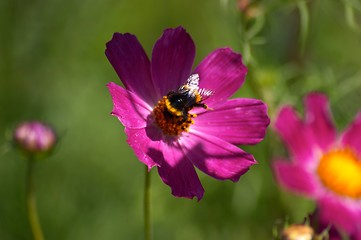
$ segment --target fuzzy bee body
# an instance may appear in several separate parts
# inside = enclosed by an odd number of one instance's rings
[[[201,101],[204,100],[213,94],[213,91],[205,89],[199,89],[199,74],[192,74],[187,80],[185,84],[179,87],[177,91],[172,91],[167,94],[167,99],[166,106],[169,113],[176,116],[182,116],[184,121],[188,121],[188,112],[194,107],[201,107],[206,109],[209,107]]]

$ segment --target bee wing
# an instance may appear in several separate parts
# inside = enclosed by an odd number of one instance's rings
[[[185,84],[179,87],[178,91],[180,91],[182,93],[193,93],[194,91],[198,91],[199,87],[198,88],[200,79],[198,74],[193,74],[189,76]]]
[[[199,90],[198,88],[198,92],[201,96],[203,101],[204,100],[206,99],[215,93],[214,92],[214,91],[208,89],[200,88]]]
[[[190,86],[188,87],[193,88],[198,89],[199,83],[199,81],[200,79],[198,74],[193,74],[189,76],[187,80],[185,85]]]
[[[184,93],[186,92],[189,94],[193,94],[196,92],[201,95],[203,101],[209,97],[214,94],[214,91],[207,89],[199,88],[199,83],[200,79],[199,74],[196,73],[189,76],[185,84],[179,90]]]

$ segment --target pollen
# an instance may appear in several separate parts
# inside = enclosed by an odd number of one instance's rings
[[[162,130],[164,134],[171,136],[179,136],[183,132],[188,132],[190,127],[195,121],[191,118],[196,118],[196,114],[192,114],[188,113],[185,117],[177,112],[173,109],[166,106],[170,104],[166,95],[161,100],[159,100],[157,104],[153,110],[153,116],[155,120],[156,125]]]
[[[335,193],[342,196],[349,197],[355,199],[361,199],[361,164],[360,157],[355,154],[352,150],[348,148],[342,149],[334,149],[330,151],[322,156],[319,164],[317,170],[318,175],[322,183],[329,189]]]

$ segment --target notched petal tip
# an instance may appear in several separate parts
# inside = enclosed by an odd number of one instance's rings
[[[159,175],[164,183],[168,185],[171,189],[171,194],[177,197],[191,198],[197,197],[199,201],[203,196],[204,190],[193,165],[186,157],[178,144],[170,146],[165,144],[162,152],[162,156],[164,159],[160,167],[158,167],[158,171]]]
[[[148,103],[154,104],[157,101],[154,93],[155,88],[151,79],[151,66],[149,58],[135,35],[127,33],[123,34],[119,33],[114,33],[112,39],[106,43],[106,47],[105,54],[127,90],[129,90],[135,93]]]
[[[287,146],[287,147],[292,154],[295,159],[294,160],[299,162],[308,163],[312,162],[313,157],[317,150],[317,145],[315,141],[315,137],[312,132],[312,129],[300,118],[295,110],[290,106],[284,106],[280,111],[275,121],[275,128],[277,132],[280,136],[283,141]]]
[[[221,48],[217,49],[221,52],[225,52],[223,53],[227,55],[231,57],[230,58],[231,62],[233,62],[240,65],[240,67],[243,73],[246,74],[248,73],[248,68],[244,65],[243,58],[242,54],[239,53],[234,51],[232,48],[228,47],[223,47],[225,48]]]
[[[268,114],[268,106],[262,101],[260,100],[256,100],[259,101],[259,111],[260,119],[262,119],[262,125],[259,130],[261,138],[260,136],[259,141],[254,143],[255,144],[259,143],[261,141],[265,138],[268,126],[271,124],[271,120]]]
[[[211,97],[205,100],[205,103],[210,104],[221,102],[226,100],[234,94],[243,84],[248,70],[243,63],[242,56],[234,51],[230,48],[219,48],[214,51],[201,61],[201,62],[197,67],[194,72],[199,74],[200,78],[200,88],[209,89],[215,92]]]
[[[304,99],[305,111],[305,121],[308,127],[315,137],[315,142],[326,152],[333,143],[336,139],[337,132],[333,122],[332,114],[330,109],[328,97],[326,95],[316,92],[312,92],[307,95]]]
[[[277,130],[282,129],[283,125],[283,120],[284,122],[287,117],[287,119],[291,117],[293,118],[297,118],[298,120],[298,117],[296,113],[294,108],[290,105],[285,105],[280,109],[279,110],[276,118],[274,121],[274,128]]]
[[[124,33],[124,34],[117,32],[115,32],[112,37],[112,39],[107,42],[106,45],[105,54],[117,72],[120,70],[116,68],[116,61],[120,61],[116,58],[124,54],[130,54],[130,52],[128,52],[124,51],[123,47],[125,46],[128,48],[139,48],[140,44],[136,36],[132,34],[128,33]]]
[[[136,36],[132,34],[128,33],[123,33],[115,32],[112,37],[112,39],[107,42],[106,45],[108,47],[113,43],[115,42],[113,41],[118,41],[124,39],[135,38],[136,40]]]
[[[163,35],[169,33],[173,33],[171,32],[176,33],[183,32],[187,34],[188,34],[186,30],[180,25],[174,28],[168,28],[164,29],[163,34]]]
[[[283,138],[286,137],[297,137],[293,134],[295,133],[304,130],[305,126],[305,124],[296,111],[293,107],[289,105],[285,105],[280,109],[276,118],[274,121],[274,128]],[[283,140],[287,141],[286,139]]]
[[[306,102],[308,102],[312,101],[310,102],[317,101],[328,102],[328,96],[323,93],[314,91],[309,93],[305,96],[304,101]]]
[[[234,177],[233,177],[228,180],[231,180],[233,182],[237,182],[239,181],[241,176],[242,176],[248,172],[252,166],[258,164],[257,160],[256,160],[252,154],[247,153],[248,157],[248,159],[246,157],[243,159],[247,159],[249,162],[247,167],[246,165],[242,170],[235,173]]]
[[[170,91],[176,89],[183,84],[190,75],[195,55],[195,45],[190,35],[181,26],[176,28],[171,28],[164,30],[163,34],[156,42],[153,48],[152,55],[152,73],[154,85],[155,85],[159,88],[156,89],[159,96],[164,96]]]
[[[169,170],[163,170],[167,166],[159,166],[158,168],[158,172],[163,182],[171,188],[171,194],[176,197],[183,198],[194,199],[195,196],[199,202],[202,199],[204,194],[204,190],[200,182],[199,181],[198,177],[188,177],[188,179],[186,179],[186,177],[175,176],[178,174],[171,173],[173,174],[168,174],[165,172]],[[189,185],[188,182],[189,180],[194,181],[197,178],[197,179],[194,184]],[[187,182],[182,182],[185,180]],[[193,178],[193,180],[190,179]]]
[[[210,176],[218,180],[230,180],[234,182],[238,181],[240,177],[248,171],[250,167],[256,163],[256,161],[252,155],[235,146],[216,137],[205,133],[191,133],[187,139],[182,142],[182,146],[184,154],[189,160],[191,162],[199,169]]]
[[[171,188],[171,194],[176,197],[180,198],[184,198],[191,199],[197,198],[197,202],[201,201],[202,197],[203,198],[205,190],[204,192],[204,190],[194,193],[195,192],[190,192],[185,194],[179,193],[170,186]]]

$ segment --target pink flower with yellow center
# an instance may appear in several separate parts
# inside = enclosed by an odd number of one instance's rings
[[[301,120],[293,108],[289,106],[283,107],[280,111],[275,123],[275,128],[288,147],[292,161],[290,162],[279,160],[274,162],[274,168],[276,177],[280,184],[289,190],[309,197],[313,199],[317,202],[319,211],[319,218],[322,224],[330,224],[346,232],[355,239],[361,239],[361,125],[361,112],[346,130],[338,136],[332,120],[327,97],[319,93],[311,93],[305,97],[305,121]]]
[[[252,155],[240,149],[235,145],[244,144],[256,144],[264,138],[266,128],[269,123],[266,104],[257,99],[228,99],[243,85],[247,71],[242,62],[242,57],[228,48],[218,49],[209,55],[192,71],[195,54],[195,47],[190,35],[181,27],[173,29],[167,29],[154,45],[150,61],[135,35],[115,33],[111,41],[107,42],[106,55],[123,83],[124,88],[110,82],[108,86],[114,105],[112,114],[117,117],[124,126],[128,144],[132,147],[139,160],[148,166],[149,171],[155,165],[163,182],[170,186],[174,196],[201,199],[204,191],[196,172],[194,166],[216,179],[237,181],[256,162]]]

